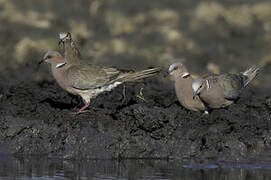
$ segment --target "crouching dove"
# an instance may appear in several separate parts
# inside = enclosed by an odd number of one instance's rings
[[[202,112],[208,113],[204,104],[200,99],[201,98],[197,97],[193,98],[193,92],[192,85],[193,79],[187,69],[183,64],[179,63],[174,63],[170,65],[169,70],[169,74],[172,75],[175,81],[175,91],[178,99],[181,104],[186,108],[193,111]]]
[[[251,81],[255,78],[258,73],[260,69],[259,67],[252,67],[243,72],[236,74],[224,73],[226,74],[216,75],[217,74],[208,75],[202,78],[194,80],[192,86],[193,90],[194,98],[199,97],[209,109],[221,108],[225,107],[231,104],[236,101],[240,97],[241,93],[243,90],[249,83]]]
[[[59,85],[65,90],[72,94],[81,96],[85,104],[82,108],[77,111],[76,114],[83,112],[89,105],[90,99],[95,97],[102,92],[109,91],[121,84],[127,82],[149,77],[157,74],[160,70],[160,68],[154,68],[141,71],[137,72],[119,69],[115,68],[105,68],[97,66],[85,64],[73,64],[67,63],[60,53],[53,51],[48,51],[44,56],[42,62],[45,62],[51,64],[51,70],[54,77]]]

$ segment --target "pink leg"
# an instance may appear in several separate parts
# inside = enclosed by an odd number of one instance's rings
[[[89,103],[86,103],[84,106],[77,111],[72,114],[78,114],[83,113],[88,111],[84,110],[89,106]]]

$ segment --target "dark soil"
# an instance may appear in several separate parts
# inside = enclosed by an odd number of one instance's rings
[[[55,1],[51,0],[43,1],[28,0],[27,3],[19,0],[8,0],[1,2],[0,25],[0,151],[20,155],[45,154],[51,157],[60,157],[76,159],[89,158],[192,158],[225,160],[262,159],[271,161],[271,88],[270,84],[271,72],[271,59],[270,50],[271,46],[268,2],[263,0],[254,1],[240,0],[238,2],[225,0],[215,1],[180,0],[160,1],[156,0],[146,1],[141,0],[133,1],[122,0],[114,1],[93,1],[85,0]],[[236,72],[241,71],[253,65],[265,64],[259,76],[244,92],[239,101],[225,109],[215,110],[208,116],[186,110],[178,103],[173,87],[173,83],[161,76],[134,83],[126,84],[124,97],[122,85],[110,92],[105,93],[92,100],[87,113],[76,115],[70,114],[78,109],[79,99],[62,90],[55,82],[45,66],[37,70],[37,62],[47,50],[58,50],[57,33],[71,31],[84,58],[102,66],[115,66],[128,69],[143,69],[149,66],[168,68],[169,64],[178,61],[183,61],[191,71],[198,75],[209,72],[208,65],[217,66],[220,72]],[[142,86],[145,101],[137,97]],[[228,18],[232,12],[236,13],[236,22]],[[243,19],[243,14],[247,14],[245,20],[250,23],[243,27]],[[208,20],[207,15],[213,17],[213,22]],[[197,15],[205,15],[202,20]],[[40,26],[40,21],[44,24],[49,26]],[[207,9],[211,2],[210,13]]]
[[[89,112],[77,115],[70,114],[78,109],[77,105],[80,104],[80,99],[65,92],[53,81],[44,81],[40,83],[24,80],[12,80],[7,77],[4,81],[0,82],[0,88],[2,96],[0,104],[1,123],[0,138],[3,147],[10,153],[27,155],[32,154],[45,154],[51,157],[60,157],[76,159],[83,158],[193,158],[228,160],[239,160],[263,157],[267,160],[270,155],[271,139],[271,97],[263,93],[259,93],[251,88],[247,88],[240,100],[226,109],[215,110],[208,116],[186,110],[178,103],[173,87],[173,83],[164,83],[157,78],[153,78],[135,83],[126,84],[124,95],[122,85],[114,90],[100,95],[91,101]],[[136,96],[142,87],[145,101]]]

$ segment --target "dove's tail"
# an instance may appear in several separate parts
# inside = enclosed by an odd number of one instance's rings
[[[160,72],[161,70],[161,68],[151,68],[153,69],[142,70],[144,71],[134,72],[126,73],[120,76],[121,77],[117,78],[123,82],[127,82],[141,79],[153,76]]]
[[[246,85],[255,78],[258,74],[261,68],[261,67],[254,66],[248,69],[244,72],[242,72],[242,76],[243,75],[246,77],[244,81],[244,86],[248,86]]]

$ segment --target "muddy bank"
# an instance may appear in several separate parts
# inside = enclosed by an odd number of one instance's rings
[[[223,160],[239,160],[263,157],[267,158],[270,154],[271,140],[271,96],[267,93],[260,93],[249,87],[238,102],[226,109],[215,110],[208,116],[202,116],[201,114],[188,111],[179,104],[174,93],[172,84],[167,84],[153,78],[135,83],[126,84],[125,89],[121,85],[113,91],[102,94],[92,101],[88,112],[80,115],[74,115],[70,113],[75,111],[80,101],[77,97],[70,95],[64,91],[53,81],[43,81],[38,84],[27,80],[14,82],[7,78],[0,83],[0,88],[2,96],[0,104],[0,140],[2,149],[13,154],[45,154],[51,157],[60,157],[76,159],[83,158],[150,158],[207,158]],[[145,102],[137,96],[142,86]]]
[[[127,157],[188,158],[211,158],[235,160],[264,157],[267,161],[270,153],[271,134],[270,127],[271,101],[270,84],[271,72],[270,3],[263,0],[255,2],[242,0],[237,3],[232,1],[181,1],[177,0],[165,1],[143,1],[129,2],[124,0],[106,1],[73,0],[69,3],[62,1],[42,1],[29,0],[28,3],[17,0],[2,0],[1,5],[0,22],[0,153],[25,154],[45,154],[52,157],[79,158],[118,158]],[[75,116],[71,114],[79,103],[79,99],[63,91],[53,80],[46,67],[36,70],[36,62],[49,50],[60,50],[57,43],[57,33],[70,30],[79,47],[84,58],[96,64],[131,69],[143,69],[149,66],[168,68],[169,64],[182,60],[193,73],[200,75],[210,72],[236,72],[241,71],[252,65],[260,64],[265,65],[259,77],[252,84],[260,89],[248,88],[238,102],[226,109],[216,110],[207,116],[185,110],[177,101],[172,84],[164,84],[155,78],[132,84],[127,84],[124,97],[122,85],[111,92],[102,94],[92,101],[88,113]],[[146,102],[137,97],[142,86]]]

